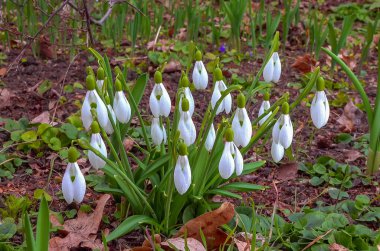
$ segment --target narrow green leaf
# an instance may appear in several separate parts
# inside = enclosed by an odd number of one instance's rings
[[[23,225],[24,223],[24,229],[26,244],[28,250],[33,251],[37,251],[35,241],[31,224],[29,216],[27,212],[24,212],[24,220]]]
[[[264,186],[253,184],[242,182],[237,182],[233,183],[230,183],[219,188],[222,189],[236,191],[240,191],[244,192],[247,191],[264,190],[265,188]]]
[[[50,225],[49,214],[49,210],[47,202],[45,198],[45,196],[43,196],[41,201],[39,210],[38,215],[37,224],[36,243],[36,247],[38,251],[48,251],[48,247],[50,235]]]
[[[208,191],[207,190],[206,194],[215,194],[228,197],[239,199],[241,199],[243,198],[239,195],[235,193],[222,189],[213,189]]]

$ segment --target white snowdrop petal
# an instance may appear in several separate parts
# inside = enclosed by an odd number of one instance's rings
[[[96,80],[96,83],[100,91],[101,89],[102,91],[103,83],[104,85],[104,80]]]
[[[178,130],[180,131],[180,136],[184,141],[184,143],[188,146],[194,143],[196,138],[196,131],[195,126],[193,122],[189,113],[190,112],[181,112],[180,118],[178,126]]]
[[[150,97],[149,103],[150,109],[154,117],[159,117],[160,115],[159,100],[158,102],[155,92],[156,87],[157,89],[157,85],[155,84],[151,94]]]
[[[232,108],[232,99],[231,94],[228,94],[224,99],[223,101],[224,105],[224,109],[227,115],[228,114],[229,114]]]
[[[187,156],[179,156],[177,160],[174,172],[174,181],[177,192],[182,195],[189,189],[191,182],[191,174],[190,167],[188,161]]]
[[[274,161],[274,162],[278,163],[283,158],[284,154],[284,149],[282,145],[281,144],[277,144],[273,141],[272,140],[271,153],[272,157]]]
[[[244,166],[243,159],[243,158],[241,154],[239,149],[235,146],[233,147],[235,148],[234,155],[234,161],[236,173],[237,177],[238,176],[242,173],[243,169],[243,164]]]
[[[96,91],[94,89],[93,93],[96,100],[96,102],[97,108],[96,106],[97,117],[99,124],[102,128],[105,128],[107,126],[108,120],[108,112],[106,106]]]
[[[159,124],[159,118],[153,118],[151,128],[151,134],[153,142],[156,145],[160,145],[164,139],[164,134],[162,129]]]
[[[274,64],[273,59],[273,55],[269,60],[265,66],[263,71],[263,75],[265,82],[271,82],[273,78]]]
[[[233,173],[235,169],[235,163],[230,151],[232,142],[226,142],[225,145],[219,164],[218,168],[220,174],[223,179],[228,179]]]
[[[62,191],[65,201],[69,204],[71,204],[73,202],[74,196],[74,192],[73,185],[71,179],[71,168],[75,168],[74,165],[74,163],[68,163],[62,181]]]
[[[276,83],[279,81],[281,74],[281,62],[279,56],[277,52],[274,52],[272,57],[273,57],[274,68],[273,69],[273,75],[272,80],[275,84]]]
[[[86,94],[82,107],[81,112],[81,118],[83,125],[83,127],[87,130],[89,130],[93,121],[92,115],[91,112],[91,105],[89,95],[90,95],[90,91],[89,90]]]
[[[259,118],[262,114],[266,113],[264,112],[270,108],[270,102],[268,101],[263,101],[260,107],[259,112],[259,116],[258,114]],[[268,114],[261,119],[260,118],[259,125],[261,125],[265,123],[265,122],[269,117],[272,113],[273,112],[269,112]]]
[[[107,124],[105,128],[103,129],[107,132],[106,133],[110,135],[111,134],[114,132],[111,121],[108,117],[108,119]],[[109,109],[111,116],[111,118],[115,124],[116,122],[116,116],[111,105],[107,105],[108,111]]]
[[[221,97],[221,93],[219,89],[219,85],[217,81],[215,84],[215,85],[213,93],[211,99],[211,103],[212,109],[216,109],[215,108],[217,102]],[[221,104],[220,104],[216,112],[216,114],[218,114],[222,111],[223,107],[223,103]]]
[[[289,148],[292,142],[293,138],[293,130],[290,119],[289,115],[287,114],[288,115],[284,115],[284,122],[280,130],[279,138],[279,142],[285,149]]]
[[[107,157],[106,147],[102,138],[101,139],[101,135],[98,133],[94,134],[92,134],[91,137],[90,145],[99,151],[103,156]],[[104,167],[106,163],[105,161],[98,156],[93,152],[89,150],[88,153],[88,158],[92,166],[96,169],[100,169]]]
[[[322,100],[319,100],[315,102],[313,101],[310,109],[311,111],[311,115],[313,123],[315,126],[315,127],[319,129],[325,125],[324,123],[325,121],[325,114],[326,112],[324,104]]]
[[[272,132],[272,136],[273,140],[276,144],[279,143],[280,126],[282,118],[283,118],[283,115],[281,115],[276,122],[273,128]]]
[[[171,108],[171,102],[170,97],[166,89],[162,83],[160,85],[162,93],[162,95],[159,101],[160,115],[167,117],[169,116]]]
[[[117,119],[122,123],[128,123],[131,117],[131,110],[130,105],[123,92],[122,91],[118,91],[115,95],[113,108]]]
[[[211,151],[213,147],[215,141],[216,135],[215,131],[214,126],[212,123],[211,126],[207,136],[205,144],[205,149],[206,147],[207,151]]]
[[[74,201],[77,203],[81,203],[83,200],[86,190],[86,184],[85,179],[79,168],[78,164],[74,162],[75,166],[76,174],[75,178],[73,182],[74,196]]]
[[[187,87],[184,92],[187,99],[188,99],[189,103],[189,108],[190,116],[192,116],[194,112],[195,107],[194,100],[193,96],[189,87]],[[181,101],[180,103],[180,109],[181,107]]]
[[[206,88],[208,84],[208,76],[207,71],[202,61],[196,61],[195,63],[193,72],[192,77],[194,85],[197,90],[203,89],[207,89]]]

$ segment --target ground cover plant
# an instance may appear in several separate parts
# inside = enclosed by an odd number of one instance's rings
[[[375,1],[347,4],[320,0],[313,8],[301,1],[177,1],[83,1],[7,1],[1,5],[0,100],[0,123],[2,147],[0,151],[0,250],[367,250],[378,250],[380,244],[379,211],[380,123],[379,6]]]

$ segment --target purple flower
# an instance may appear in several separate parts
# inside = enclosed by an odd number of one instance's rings
[[[226,52],[226,49],[225,44],[222,44],[219,49],[219,52],[224,53]]]

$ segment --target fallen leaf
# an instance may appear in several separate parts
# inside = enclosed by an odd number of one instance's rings
[[[0,77],[4,77],[7,71],[7,68],[5,67],[1,68],[0,69]]]
[[[46,112],[43,112],[32,120],[31,123],[33,124],[40,123],[44,123],[49,124],[50,122],[50,113],[48,111],[44,111]]]
[[[52,59],[53,57],[53,52],[50,41],[49,40],[46,36],[42,35],[41,35],[39,40],[40,48],[40,56],[45,59]]]
[[[129,138],[126,138],[123,140],[123,144],[126,152],[130,152],[128,151],[132,150],[134,143],[134,141],[133,140]]]
[[[291,180],[295,178],[296,178],[298,169],[298,163],[296,162],[291,162],[289,163],[281,164],[279,168],[274,172],[276,173],[275,176],[276,178],[282,181]]]
[[[364,156],[363,155],[361,152],[360,152],[356,150],[347,150],[349,151],[345,151],[344,154],[346,162],[350,162],[354,161],[359,158]]]
[[[187,250],[192,251],[206,251],[206,250],[200,241],[197,240],[193,238],[187,238],[186,241],[187,245],[185,248],[185,239],[178,237],[177,238],[173,238],[169,239],[166,241],[161,243],[161,247],[166,250],[174,250],[172,247],[173,245],[176,249],[175,250],[183,251]]]
[[[356,107],[352,101],[349,101],[344,108],[343,114],[338,118],[337,122],[341,125],[340,129],[344,132],[352,132],[355,128],[355,126],[357,126],[361,124],[363,113],[361,110]]]
[[[176,72],[181,70],[181,65],[179,61],[172,60],[170,61],[169,62],[169,63],[165,65],[164,71],[165,73],[169,73]]]
[[[64,227],[60,232],[67,235],[63,238],[59,237],[52,238],[49,242],[49,251],[68,251],[72,248],[78,247],[103,250],[103,245],[100,240],[96,239],[99,227],[103,214],[104,207],[111,196],[107,194],[103,194],[105,195],[101,196],[93,213],[89,215],[83,212],[78,211],[78,215],[76,219],[68,220],[63,225],[57,225]],[[56,225],[57,223],[55,220],[54,222]]]
[[[224,224],[230,222],[234,215],[234,205],[229,202],[224,202],[219,208],[213,211],[206,213],[195,218],[189,221],[183,226],[179,230],[175,237],[183,236],[186,232],[188,238],[193,238],[201,242],[203,242],[199,231],[202,231],[206,239],[207,247],[211,249],[216,248],[223,244],[227,238],[227,234],[222,231],[219,227]]]
[[[247,241],[242,241],[235,239],[234,240],[234,241],[237,247],[238,251],[249,251],[251,250],[251,246],[249,242]]]
[[[12,105],[11,98],[15,96],[13,92],[6,88],[4,89],[2,89],[0,95],[0,108],[4,108]]]
[[[336,243],[334,243],[330,245],[329,248],[330,251],[347,251],[350,250],[345,247]]]
[[[291,67],[296,69],[302,73],[308,73],[312,71],[316,65],[316,60],[309,54],[305,54],[301,56],[298,56],[295,61],[291,66]]]

